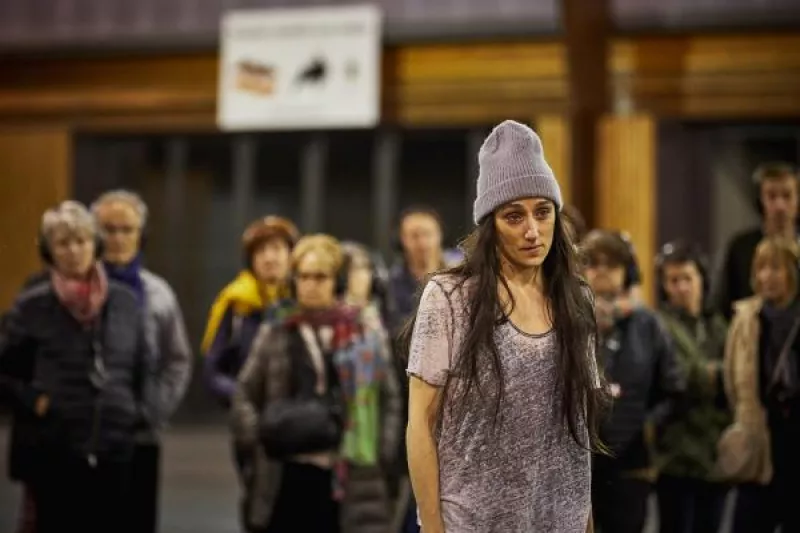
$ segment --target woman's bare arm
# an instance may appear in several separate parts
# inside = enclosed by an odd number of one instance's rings
[[[431,385],[412,375],[410,379],[409,394],[409,416],[406,436],[410,477],[419,510],[423,533],[445,533],[440,504],[438,455],[434,434],[435,423],[441,389]]]

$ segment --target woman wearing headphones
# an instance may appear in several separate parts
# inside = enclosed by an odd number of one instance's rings
[[[344,443],[350,475],[349,498],[345,507],[344,530],[349,533],[399,531],[399,525],[389,526],[400,519],[391,509],[387,487],[396,488],[388,481],[394,475],[403,427],[403,401],[395,372],[389,337],[380,313],[381,299],[386,294],[379,275],[379,266],[368,249],[357,243],[347,242],[342,244],[344,260],[340,278],[344,304],[359,311],[364,331],[364,341],[372,346],[372,350],[348,350],[339,363],[348,367],[348,416],[355,423],[351,436]]]
[[[688,242],[677,241],[665,245],[656,259],[658,287],[659,314],[673,342],[678,359],[687,377],[686,413],[665,428],[659,440],[659,478],[657,484],[659,511],[659,525],[661,533],[716,533],[720,525],[728,486],[720,481],[715,471],[716,446],[722,431],[730,422],[722,384],[722,363],[727,327],[724,317],[707,306],[709,280],[705,263],[699,250]]]
[[[49,278],[25,290],[17,299],[0,336],[0,391],[14,403],[17,423],[29,440],[26,449],[25,483],[32,493],[36,509],[36,532],[47,533],[71,529],[89,532],[127,531],[129,525],[128,484],[136,431],[146,424],[143,391],[146,360],[143,316],[132,291],[110,282],[97,258],[99,241],[93,217],[80,203],[68,201],[44,213],[40,239],[42,258],[49,266]]]
[[[596,455],[593,467],[592,500],[596,528],[603,533],[641,533],[645,523],[648,499],[654,476],[654,448],[656,433],[680,413],[679,405],[686,387],[684,373],[678,363],[670,340],[654,313],[639,306],[624,316],[598,317],[599,347],[598,358],[603,367],[614,404],[610,414],[601,426],[600,436],[613,455]],[[606,309],[604,303],[613,301],[626,291],[626,266],[632,262],[630,247],[616,231],[593,230],[582,240],[581,251],[586,262],[585,276],[596,297],[596,311]]]
[[[384,346],[361,319],[359,308],[340,303],[336,289],[344,259],[339,241],[327,235],[311,235],[300,239],[292,252],[291,261],[295,282],[296,308],[284,316],[273,317],[263,322],[254,340],[251,351],[239,376],[232,407],[232,426],[237,447],[246,452],[244,522],[249,533],[385,531],[382,525],[368,522],[372,513],[366,513],[359,519],[353,506],[365,494],[347,490],[365,470],[351,468],[354,464],[375,466],[391,458],[396,445],[387,433],[380,431],[377,402],[373,401],[378,388],[365,386],[365,378],[372,374],[371,381],[377,386],[389,370],[385,362]]]
[[[772,533],[779,525],[784,533],[800,533],[800,515],[797,508],[797,494],[800,484],[800,356],[800,306],[798,299],[798,246],[794,240],[780,237],[768,237],[757,246],[752,266],[752,283],[755,296],[737,302],[727,342],[724,365],[725,390],[734,413],[734,422],[724,433],[719,444],[719,464],[721,472],[732,481],[740,483],[734,521],[734,533]]]

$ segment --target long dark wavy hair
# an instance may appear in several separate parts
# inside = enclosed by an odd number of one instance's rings
[[[589,366],[590,354],[597,354],[597,328],[590,289],[581,277],[575,247],[564,225],[562,215],[557,211],[552,245],[542,267],[545,294],[549,302],[549,317],[556,335],[557,384],[555,393],[560,394],[561,416],[575,442],[582,447],[600,452],[606,451],[598,436],[599,418],[609,400],[604,387],[597,387],[595,371]],[[469,329],[447,377],[437,419],[440,424],[445,408],[457,425],[461,423],[470,403],[467,399],[476,392],[481,398],[492,397],[496,424],[503,402],[505,379],[503,366],[494,337],[496,328],[506,322],[515,304],[507,283],[500,271],[500,252],[494,217],[489,215],[460,244],[466,256],[461,264],[437,273],[455,280],[455,291],[470,281],[466,307]],[[408,357],[416,315],[416,311],[397,339],[401,356]],[[511,299],[509,308],[504,312],[498,292],[500,282]],[[454,386],[454,376],[458,376],[458,387]]]

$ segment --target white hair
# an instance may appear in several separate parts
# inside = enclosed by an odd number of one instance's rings
[[[94,218],[86,207],[77,201],[69,200],[61,203],[57,206],[48,210],[43,214],[41,224],[41,232],[42,236],[49,245],[55,231],[61,229],[67,229],[71,234],[88,233],[92,239],[97,235],[97,226]]]
[[[132,191],[121,189],[118,189],[105,192],[101,195],[92,203],[91,210],[96,219],[99,209],[102,205],[111,202],[122,202],[132,207],[136,212],[140,219],[143,228],[146,224],[149,212],[147,205],[143,200],[140,195]]]

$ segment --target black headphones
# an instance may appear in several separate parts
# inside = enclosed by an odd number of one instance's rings
[[[631,269],[635,266],[638,270],[638,265],[636,259],[635,249],[632,241],[628,233],[623,231],[615,231],[614,233],[625,246],[627,249],[629,257],[625,265],[623,285],[626,290],[630,289],[634,282],[634,280],[631,275]]]
[[[347,292],[348,282],[348,278],[349,268],[347,268],[347,261],[345,261],[342,266],[337,273],[335,280],[335,286],[334,291],[337,298],[341,298],[345,296]]]
[[[369,298],[381,298],[385,297],[388,291],[389,277],[389,270],[380,253],[370,249],[365,245],[351,241],[346,241],[342,243],[342,251],[344,256],[344,260],[336,278],[336,292],[337,296],[341,297],[347,294],[348,279],[350,272],[350,264],[353,258],[353,253],[357,250],[364,253],[369,260],[370,269],[370,273],[372,277],[372,291]]]
[[[370,298],[385,298],[388,292],[388,270],[382,257],[379,252],[370,249],[362,244],[350,241],[346,241],[342,243],[344,259],[342,266],[339,271],[336,280],[336,292],[337,296],[341,297],[345,295],[347,291],[350,266],[352,259],[352,254],[357,250],[366,254],[370,263],[370,267],[372,282]]]
[[[667,302],[667,295],[664,287],[663,280],[664,266],[668,263],[682,263],[693,262],[702,278],[702,288],[703,302],[706,302],[710,294],[711,282],[709,275],[708,259],[697,244],[682,240],[676,240],[667,243],[662,246],[655,259],[655,263],[657,282],[657,297],[659,302]]]

